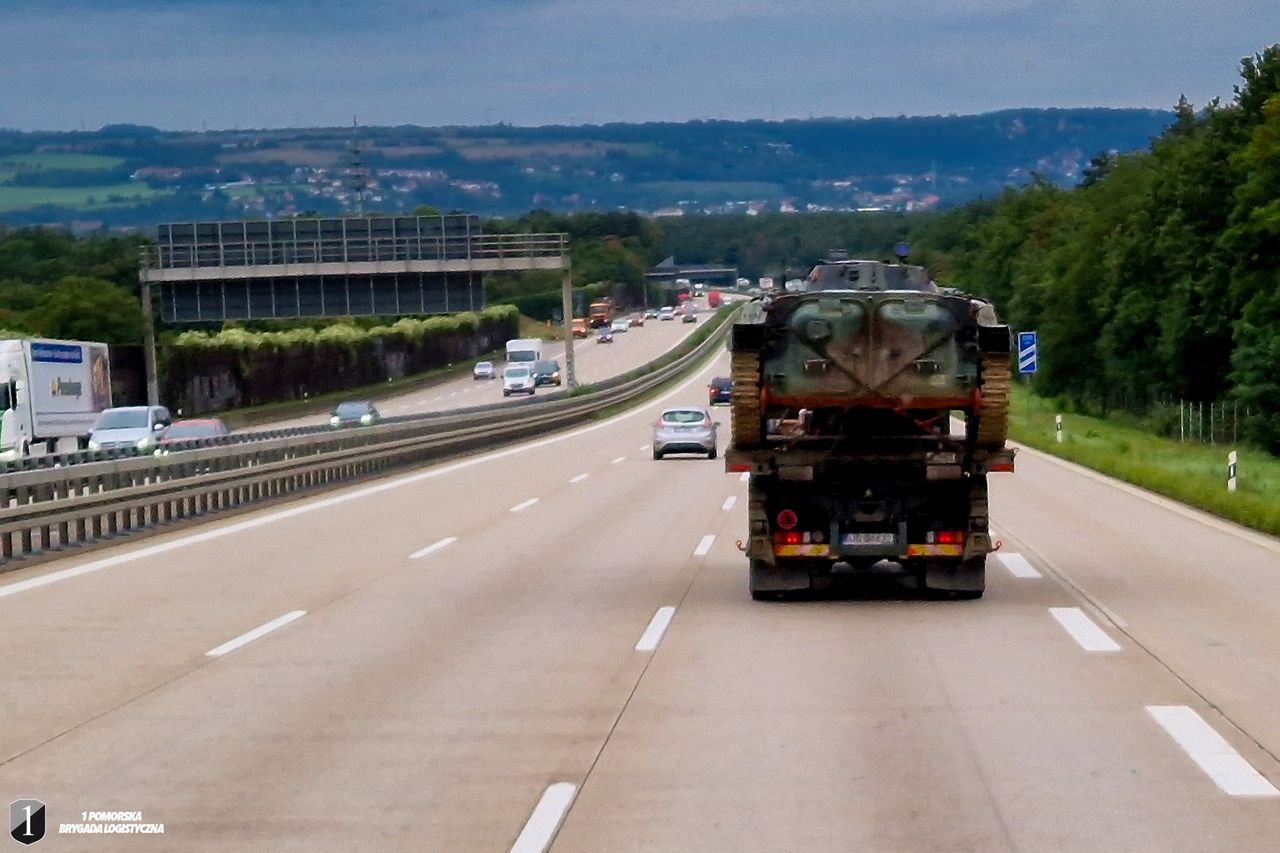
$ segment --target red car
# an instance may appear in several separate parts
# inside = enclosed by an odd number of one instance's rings
[[[229,430],[221,420],[216,418],[206,419],[188,419],[175,421],[160,434],[156,445],[161,448],[184,442],[218,437],[229,434]]]

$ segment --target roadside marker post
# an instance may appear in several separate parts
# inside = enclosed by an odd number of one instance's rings
[[[1228,453],[1228,471],[1227,488],[1228,492],[1233,493],[1237,491],[1237,452],[1233,450]]]
[[[1019,373],[1027,375],[1036,373],[1038,368],[1038,350],[1037,333],[1033,331],[1018,332],[1018,367]]]
[[[1055,416],[1055,423],[1056,439],[1058,443],[1064,442],[1063,423],[1062,415],[1059,414]]]

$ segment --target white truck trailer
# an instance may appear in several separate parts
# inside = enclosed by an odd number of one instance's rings
[[[111,406],[111,387],[108,345],[102,343],[38,339],[0,339],[0,460],[9,461],[24,458],[34,453],[72,452],[87,446],[88,438],[100,413]]]
[[[533,362],[542,360],[542,341],[534,338],[514,339],[506,341],[506,358],[509,363],[528,363],[531,367]]]

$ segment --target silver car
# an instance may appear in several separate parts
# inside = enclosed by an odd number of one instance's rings
[[[652,450],[655,461],[669,453],[693,453],[704,454],[712,460],[717,456],[717,424],[706,407],[689,406],[664,409],[654,425]]]
[[[131,406],[105,409],[100,414],[90,436],[88,447],[92,450],[109,450],[134,449],[147,453],[154,451],[162,431],[172,422],[168,408],[157,406]]]

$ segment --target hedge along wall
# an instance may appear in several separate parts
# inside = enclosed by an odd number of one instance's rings
[[[318,329],[302,328],[280,332],[253,332],[242,329],[227,329],[215,334],[190,330],[178,336],[164,354],[164,402],[188,415],[296,399],[377,383],[467,360],[497,348],[518,334],[519,311],[512,305],[498,305],[480,311],[421,319],[403,318],[394,323],[365,330],[345,322]]]

